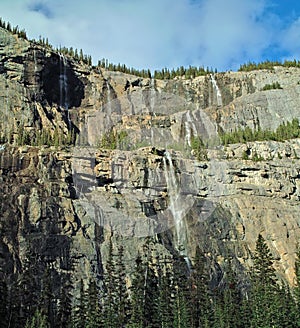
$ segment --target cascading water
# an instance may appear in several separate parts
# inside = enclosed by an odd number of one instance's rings
[[[154,78],[151,78],[150,81],[150,113],[155,116],[155,99],[156,95],[155,82]]]
[[[179,192],[179,186],[176,177],[175,169],[172,160],[170,153],[166,150],[163,160],[166,176],[166,180],[169,199],[169,209],[173,218],[176,237],[175,240],[175,246],[180,255],[182,255],[186,262],[189,269],[190,269],[190,261],[187,254],[187,228],[184,219],[185,207],[181,200]]]
[[[112,106],[111,99],[112,101],[111,96],[111,87],[108,81],[106,80],[107,96],[107,102],[106,106],[107,114],[110,115],[112,114]]]
[[[67,67],[67,61],[65,57],[61,54],[60,55],[60,73],[59,77],[60,97],[60,106],[66,111],[67,115],[68,124],[70,127],[71,123],[69,113],[68,90],[68,86]]]
[[[185,139],[188,146],[191,147],[191,143],[192,137],[196,137],[198,135],[196,126],[192,119],[190,111],[187,111],[186,115],[185,128],[186,136],[185,134]]]
[[[222,101],[222,97],[221,92],[218,86],[214,76],[213,74],[209,75],[211,76],[211,80],[213,87],[214,91],[215,89],[217,100],[217,105],[218,107],[222,107],[223,106]]]

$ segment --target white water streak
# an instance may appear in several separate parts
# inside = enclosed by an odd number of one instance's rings
[[[222,97],[221,92],[218,86],[214,76],[215,75],[211,74],[211,81],[214,89],[216,93],[217,99],[217,106],[221,107],[223,106],[222,101]]]
[[[189,111],[187,111],[186,116],[185,126],[186,136],[185,135],[186,143],[187,143],[189,147],[191,147],[191,143],[192,137],[197,137],[197,135],[198,135],[196,126],[191,116],[191,112]]]
[[[111,101],[112,103],[111,94],[111,87],[108,81],[106,81],[107,95],[107,105],[106,103],[107,114],[110,115],[112,114],[112,106]]]
[[[60,97],[60,106],[66,110],[67,112],[67,116],[69,127],[71,123],[70,119],[68,107],[69,107],[68,98],[68,87],[67,68],[67,61],[65,57],[61,54],[59,55],[60,59],[60,73],[59,77]]]
[[[177,182],[175,170],[170,153],[167,150],[165,153],[165,157],[163,157],[163,162],[166,172],[166,177],[167,187],[169,199],[169,208],[173,218],[175,231],[176,235],[175,242],[175,246],[178,251],[184,258],[188,266],[190,266],[190,262],[187,253],[187,230],[186,225],[184,221],[184,216],[186,211],[185,204],[182,204],[180,195],[179,186],[178,182]]]
[[[156,94],[155,85],[155,81],[152,77],[150,80],[150,113],[155,115],[155,102]]]

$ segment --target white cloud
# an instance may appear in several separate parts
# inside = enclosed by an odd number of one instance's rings
[[[284,47],[289,54],[289,56],[288,56],[290,59],[295,58],[299,58],[300,56],[300,42],[299,44],[300,36],[300,17],[294,21],[281,35],[280,41],[279,41]]]
[[[54,46],[65,45],[83,49],[86,53],[91,54],[95,62],[103,57],[115,62],[119,62],[139,68],[161,68],[165,66],[171,67],[190,64],[216,67],[220,70],[234,68],[249,60],[261,60],[265,50],[273,44],[278,34],[276,28],[278,18],[267,11],[268,0],[175,0],[88,0],[84,1],[68,0],[1,0],[0,11],[3,18],[10,21],[14,25],[18,25],[25,28],[29,36],[36,38],[40,35],[47,37]],[[295,32],[291,28],[290,35],[292,45],[299,30],[296,25]]]

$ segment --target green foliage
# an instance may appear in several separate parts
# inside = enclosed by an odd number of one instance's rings
[[[240,128],[232,132],[226,133],[221,133],[221,140],[224,145],[236,143],[243,143],[257,141],[271,140],[278,141],[282,141],[286,140],[300,137],[300,131],[299,120],[295,118],[290,122],[280,124],[275,131],[265,130],[264,131],[259,128],[256,130],[252,130],[248,127],[244,128],[245,129]]]
[[[202,161],[208,160],[207,150],[204,143],[200,136],[196,137],[192,137],[191,141],[191,145],[193,156],[194,154],[197,159],[197,160]]]
[[[152,75],[149,69],[145,69],[139,70],[132,68],[130,68],[123,64],[116,64],[110,63],[107,59],[103,59],[98,61],[98,67],[101,68],[106,69],[110,71],[117,71],[125,73],[130,74],[144,78],[167,79],[173,79],[176,77],[183,77],[187,79],[210,74],[217,71],[210,68],[206,68],[206,69],[202,66],[198,67],[194,66],[190,66],[186,68],[182,66],[175,69],[169,70],[168,68],[164,68],[161,70],[155,70],[153,76]]]
[[[18,36],[19,37],[24,39],[27,40],[27,38],[26,31],[24,29],[20,30],[18,26],[12,27],[10,23],[8,22],[6,23],[1,17],[0,19],[0,27],[5,29],[13,34]]]
[[[209,269],[206,257],[197,245],[194,261],[194,266],[190,278],[190,290],[191,288],[190,295],[191,321],[192,321],[194,327],[204,327],[210,323],[210,325],[212,320],[211,297],[210,292],[208,287],[210,278],[209,275]]]
[[[99,144],[100,149],[101,148],[108,149],[122,149],[126,148],[128,133],[124,130],[118,132],[112,129],[109,132],[103,135]]]
[[[263,62],[257,63],[253,62],[249,62],[240,66],[239,71],[244,71],[249,72],[249,71],[266,69],[270,70],[274,70],[275,65],[276,66],[289,67],[300,67],[300,61],[294,60],[293,61],[287,60],[283,61],[285,62],[273,61],[268,61],[268,60]]]
[[[255,252],[253,260],[254,262],[252,276],[252,287],[251,292],[252,304],[252,315],[251,324],[255,327],[277,327],[279,323],[276,319],[279,303],[279,291],[280,291],[278,282],[273,265],[274,260],[266,243],[262,235],[259,235],[256,244]]]
[[[50,326],[47,321],[47,319],[46,317],[41,311],[37,310],[32,318],[27,320],[25,328],[49,328]]]
[[[282,88],[279,83],[280,82],[275,82],[271,84],[266,84],[262,89],[263,91],[267,90],[278,89],[282,89]]]
[[[58,147],[72,145],[75,143],[75,135],[73,130],[69,131],[65,134],[62,130],[57,127],[53,131],[46,129],[30,131],[26,129],[23,125],[19,125],[15,138],[14,143],[19,146],[29,145],[30,146],[41,146],[45,145]],[[8,137],[2,139],[8,142]]]
[[[142,255],[138,254],[130,288],[127,287],[124,260],[124,250],[122,245],[115,250],[111,241],[108,247],[108,257],[102,288],[98,287],[95,279],[90,279],[86,290],[82,280],[79,285],[79,293],[73,293],[69,273],[60,277],[63,286],[58,300],[52,291],[51,271],[46,270],[43,280],[42,295],[39,300],[32,294],[38,289],[37,276],[33,277],[32,273],[37,273],[39,262],[37,257],[34,261],[34,254],[29,251],[26,257],[31,260],[24,267],[24,277],[18,281],[19,290],[11,285],[9,306],[3,305],[7,298],[5,285],[0,284],[0,306],[1,316],[0,327],[18,328],[22,327],[33,328],[58,327],[87,328],[118,327],[141,328],[196,328],[200,327],[211,328],[233,328],[256,327],[261,328],[282,327],[299,328],[299,260],[296,260],[296,287],[293,291],[278,282],[273,266],[274,260],[264,238],[259,234],[253,258],[253,266],[249,278],[247,290],[242,292],[239,279],[233,266],[233,261],[229,259],[224,262],[222,283],[211,287],[211,259],[197,247],[191,271],[188,271],[184,259],[179,255],[163,258],[155,252],[150,240],[146,241]],[[52,320],[48,320],[51,312],[47,310],[47,304],[57,305],[57,312]],[[10,304],[16,302],[14,311]],[[69,314],[73,306],[73,316]],[[130,304],[127,300],[130,293]],[[5,321],[5,316],[11,320]],[[77,295],[75,300],[73,294]]]
[[[5,280],[1,279],[0,282],[0,319],[1,317],[0,324],[0,328],[6,328],[8,323],[8,293],[7,284]]]
[[[84,288],[83,280],[81,278],[79,286],[79,297],[75,299],[72,311],[72,314],[73,328],[83,328],[87,319],[87,308],[88,306],[87,301],[88,295],[86,295]],[[94,303],[89,300],[89,304],[94,304]]]

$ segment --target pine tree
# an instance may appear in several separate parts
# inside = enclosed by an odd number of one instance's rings
[[[144,299],[145,289],[145,275],[146,269],[141,256],[138,252],[136,260],[136,264],[134,274],[132,281],[131,289],[131,310],[130,327],[139,328],[143,328],[144,310],[144,305],[145,297]]]
[[[149,263],[147,263],[145,275],[144,298],[144,327],[154,328],[158,326],[159,322],[159,316],[158,305],[159,301],[158,278],[151,264],[151,259],[150,257]]]
[[[117,320],[119,327],[121,327],[125,326],[128,321],[128,315],[129,303],[127,290],[126,283],[126,275],[124,261],[124,249],[122,245],[118,247],[118,251],[116,263],[116,277],[115,281],[116,287],[116,304],[117,316]]]
[[[8,323],[8,294],[7,285],[5,281],[1,279],[0,282],[0,324],[0,328],[6,328]]]
[[[86,315],[86,325],[82,327],[89,328],[96,328],[100,327],[101,323],[101,310],[100,306],[98,288],[95,280],[94,279],[90,279],[88,288],[87,293]],[[84,313],[82,313],[83,318],[84,320]]]
[[[192,327],[206,327],[211,320],[211,303],[209,290],[208,286],[209,282],[209,275],[207,265],[207,260],[202,252],[199,247],[196,247],[196,251],[195,255],[193,268],[190,279],[191,297],[190,308],[191,306],[191,310]]]
[[[70,274],[65,274],[62,278],[61,291],[60,289],[59,304],[57,318],[57,326],[60,328],[66,328],[71,327],[72,301],[72,286]]]
[[[117,317],[116,312],[117,314],[116,303],[116,292],[115,279],[116,275],[115,264],[113,249],[112,236],[109,241],[108,257],[106,264],[106,270],[104,278],[105,290],[104,294],[103,315],[104,328],[112,328],[117,327]]]
[[[45,315],[40,311],[38,310],[37,309],[32,318],[27,320],[25,328],[49,328],[50,326]]]
[[[191,321],[190,306],[189,301],[190,303],[189,286],[188,279],[186,269],[186,264],[183,258],[174,259],[173,265],[174,275],[174,287],[175,291],[174,302],[174,328],[184,328],[189,326]]]
[[[85,324],[87,315],[87,296],[85,292],[84,287],[83,281],[81,278],[79,288],[79,298],[78,298],[73,306],[73,320],[72,318],[73,326],[75,328],[85,328]]]
[[[242,308],[242,298],[239,290],[237,286],[237,279],[234,272],[232,268],[232,264],[229,262],[225,271],[225,285],[219,293],[217,300],[217,305],[220,316],[219,321],[226,327],[234,328],[245,327],[241,324],[242,318],[241,319]]]
[[[175,291],[173,287],[173,274],[171,264],[172,264],[171,260],[166,258],[164,262],[160,263],[160,259],[157,257],[158,269],[158,288],[159,292],[158,303],[158,308],[160,327],[165,328],[173,328],[173,323],[174,319],[173,317],[174,309],[173,311],[174,303],[174,299]]]
[[[262,235],[259,235],[256,244],[255,254],[253,259],[254,263],[252,277],[251,300],[252,316],[252,320],[251,324],[255,327],[259,328],[272,327],[277,325],[276,319],[278,308],[278,293],[279,289],[275,273],[275,269],[273,267],[273,258],[267,245]]]
[[[54,322],[53,303],[53,301],[54,295],[53,297],[52,288],[51,273],[49,268],[47,267],[41,280],[42,285],[41,288],[41,293],[39,303],[39,305],[41,312],[53,326]]]

